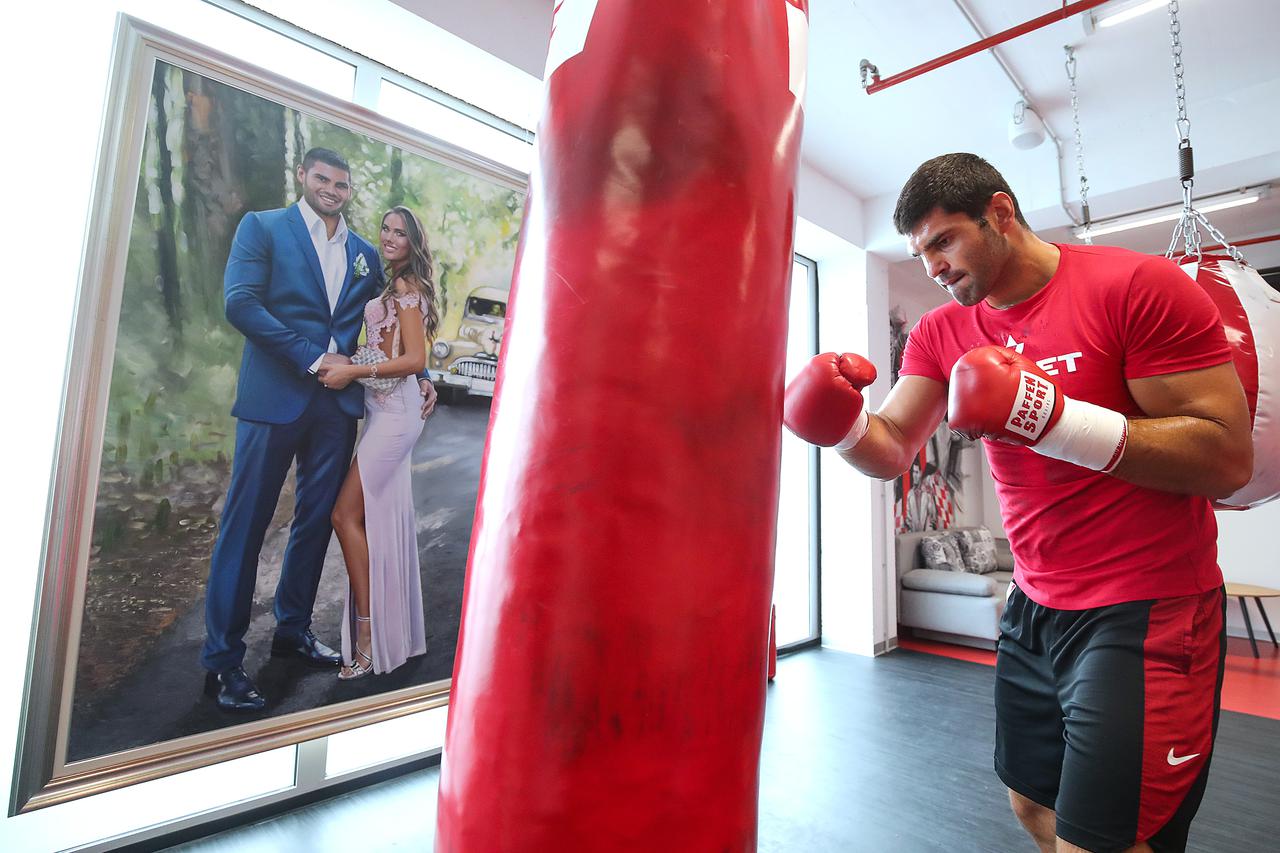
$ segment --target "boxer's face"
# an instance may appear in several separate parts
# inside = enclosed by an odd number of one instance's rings
[[[939,208],[933,208],[908,235],[908,246],[913,256],[922,259],[927,275],[962,305],[974,306],[990,294],[999,278],[1009,251],[1006,241],[990,224],[986,217],[976,220],[963,213],[948,213]]]
[[[351,195],[350,175],[346,170],[317,160],[306,170],[298,166],[296,177],[301,185],[304,198],[314,211],[321,216],[336,216],[343,210]]]

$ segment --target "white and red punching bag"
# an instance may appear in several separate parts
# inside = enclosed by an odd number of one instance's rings
[[[1280,334],[1280,296],[1254,269],[1227,256],[1205,254],[1198,261],[1191,255],[1181,261],[1182,267],[1209,295],[1218,307],[1236,368],[1248,399],[1254,446],[1254,473],[1249,483],[1230,497],[1217,501],[1214,506],[1225,509],[1246,509],[1280,497]]]
[[[445,853],[697,850],[755,850],[759,752],[765,696],[787,310],[805,56],[806,0],[566,0],[556,6],[538,150],[512,289],[512,307],[482,472],[441,772],[436,850]]]

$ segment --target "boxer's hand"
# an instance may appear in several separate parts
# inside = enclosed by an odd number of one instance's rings
[[[1014,350],[996,346],[983,346],[963,355],[952,368],[948,403],[950,428],[973,439],[980,437],[1027,446],[1041,454],[1107,473],[1119,463],[1127,437],[1127,419],[1117,412],[1067,397],[1049,375],[1032,361]]]
[[[876,379],[876,370],[869,360],[854,354],[823,353],[813,357],[788,385],[784,395],[784,424],[797,436],[810,443],[821,446],[834,446],[840,450],[851,448],[866,432],[868,419],[861,390]]]
[[[984,346],[970,351],[960,358],[952,368],[948,403],[950,428],[972,439],[982,437],[1030,446],[1035,445],[1051,429],[1062,413],[1063,397],[1054,381],[1037,365],[1014,350],[996,346]]]

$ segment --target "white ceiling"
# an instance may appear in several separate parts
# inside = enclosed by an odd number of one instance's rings
[[[906,255],[886,219],[899,188],[920,161],[947,151],[971,151],[987,158],[1006,175],[1033,226],[1051,238],[1073,240],[1062,228],[1070,223],[1061,207],[1057,155],[1050,141],[1031,151],[1017,151],[1008,142],[1007,127],[1018,92],[988,51],[868,96],[859,89],[858,62],[865,56],[887,77],[979,39],[960,8],[962,2],[987,36],[1061,7],[1057,0],[815,0],[811,7],[810,89],[803,150],[809,163],[868,201],[867,248],[896,258]],[[1079,188],[1064,44],[1075,47],[1082,134],[1093,219],[1178,201],[1176,106],[1167,11],[1158,10],[1086,37],[1081,15],[1055,23],[995,48],[1031,96],[1031,102],[1063,144],[1063,177],[1074,208]],[[1280,4],[1270,0],[1182,0],[1180,12],[1187,108],[1197,168],[1197,195],[1280,180],[1280,56],[1275,43],[1280,31]],[[1280,231],[1280,197],[1209,218],[1233,239]],[[1163,250],[1169,241],[1171,223],[1098,239],[1147,251]]]
[[[859,84],[859,61],[866,57],[886,77],[1063,6],[1061,0],[810,0],[809,76],[802,155],[808,165],[864,200],[866,248],[895,261],[907,256],[888,220],[898,190],[919,162],[948,151],[971,151],[987,158],[1007,177],[1034,228],[1050,239],[1073,241],[1059,198],[1063,181],[1075,214],[1079,188],[1063,45],[1075,46],[1081,121],[1093,219],[1178,201],[1176,114],[1168,14],[1162,9],[1087,36],[1079,15],[1007,42],[996,50],[1026,89],[1036,109],[1063,144],[1062,173],[1051,141],[1029,151],[1017,151],[1008,142],[1007,127],[1018,92],[990,52],[983,52],[869,96]],[[1276,0],[1180,0],[1188,117],[1196,159],[1198,197],[1254,184],[1277,184],[1270,200],[1208,216],[1232,240],[1280,232],[1280,6]],[[553,0],[471,0],[466,4],[413,0],[394,2],[523,69],[540,77]],[[1173,224],[1166,223],[1098,239],[1144,251],[1162,251],[1168,243]],[[982,30],[977,34],[960,7],[962,3]]]

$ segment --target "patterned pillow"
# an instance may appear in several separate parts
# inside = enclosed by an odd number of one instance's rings
[[[966,571],[978,574],[987,574],[997,570],[996,553],[994,538],[989,530],[984,527],[953,531],[953,534],[959,547]]]
[[[936,570],[961,572],[966,570],[961,554],[952,537],[949,533],[939,533],[921,538],[919,545],[921,553],[928,568]]]

